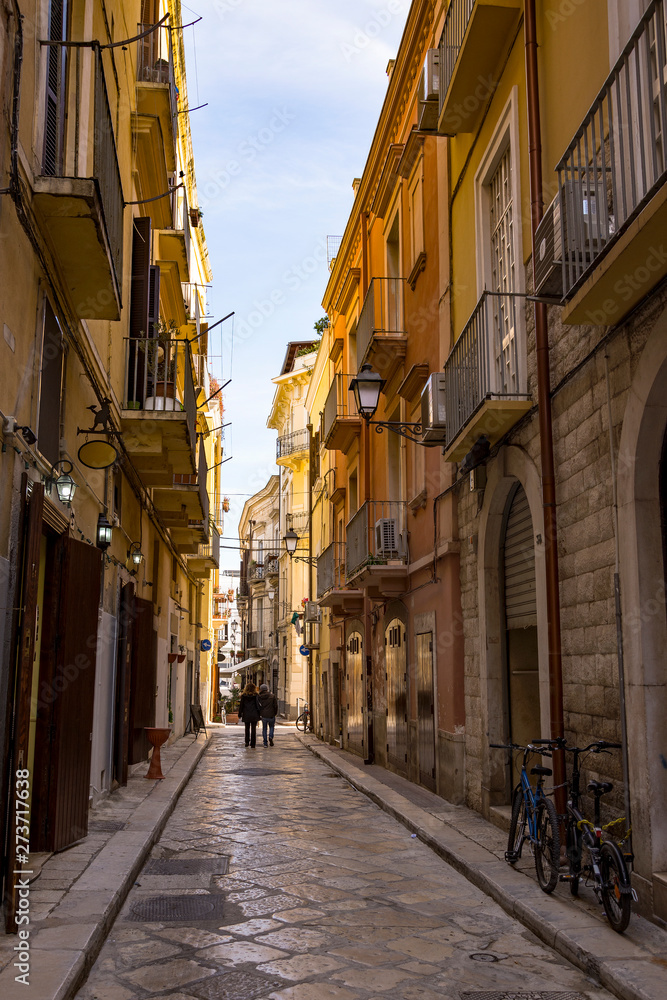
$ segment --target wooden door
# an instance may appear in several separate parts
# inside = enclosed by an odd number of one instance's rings
[[[130,582],[122,586],[118,627],[117,660],[115,700],[114,751],[114,778],[121,785],[127,785],[129,758],[129,724],[132,659],[134,615],[134,583]]]
[[[56,541],[54,563],[50,583],[50,604],[57,614],[51,616],[49,648],[43,651],[40,675],[40,691],[49,690],[51,704],[44,709],[48,718],[47,739],[38,739],[35,757],[48,760],[48,790],[43,828],[44,850],[55,851],[62,850],[87,835],[90,782],[90,772],[102,555],[97,548],[63,535]]]
[[[407,679],[405,626],[400,619],[396,618],[390,622],[385,631],[385,655],[387,698],[387,752],[389,763],[404,773],[407,769]]]
[[[134,622],[132,644],[132,656],[129,711],[129,763],[134,764],[147,759],[150,746],[146,737],[145,728],[155,726],[156,659],[157,637],[153,627],[153,606],[152,602],[134,596]]]
[[[416,635],[417,671],[417,718],[419,761],[419,782],[435,791],[436,776],[435,763],[435,711],[433,685],[433,634],[430,632]]]
[[[347,740],[349,749],[362,755],[364,740],[363,734],[364,726],[363,711],[365,696],[363,669],[363,640],[360,632],[355,631],[350,634],[346,647],[347,727]]]

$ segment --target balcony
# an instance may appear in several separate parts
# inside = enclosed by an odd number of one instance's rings
[[[446,461],[460,461],[483,433],[493,446],[532,406],[531,397],[519,390],[524,386],[523,359],[519,357],[516,301],[513,297],[484,292],[444,365],[445,384],[446,433],[444,455]]]
[[[561,205],[566,207],[560,214],[563,283],[563,297],[569,300],[562,313],[564,322],[610,325],[620,321],[667,273],[667,257],[661,249],[667,227],[667,50],[664,3],[653,0],[637,27],[557,167]]]
[[[279,552],[277,551],[265,551],[259,559],[255,562],[250,564],[248,570],[248,581],[261,581],[277,575],[279,571],[278,565],[279,557]]]
[[[125,381],[122,408],[122,429],[125,446],[146,487],[172,488],[174,474],[191,475],[197,472],[195,453],[196,423],[196,404],[190,345],[186,341],[163,338],[125,338]]]
[[[179,552],[196,554],[200,545],[208,543],[210,526],[209,511],[209,498],[207,488],[208,469],[203,439],[200,438],[197,473],[185,474],[173,473],[171,488],[155,487],[153,491],[153,503],[165,526],[169,528],[173,539]]]
[[[404,293],[405,281],[401,278],[373,278],[364,300],[357,326],[357,357],[359,366],[367,362],[373,365],[385,379],[390,379],[405,357],[407,340],[404,318]]]
[[[170,29],[162,26],[137,41],[137,81],[136,86],[137,114],[153,121],[157,127],[150,140],[155,143],[155,155],[164,157],[166,170],[171,173],[176,170],[176,137],[177,133],[176,118],[178,107]],[[138,24],[136,34],[141,34],[152,26],[147,24]]]
[[[319,605],[332,608],[334,615],[338,616],[361,611],[363,607],[363,591],[356,589],[350,589],[346,588],[345,567],[345,546],[341,543],[331,543],[317,559],[317,600]]]
[[[197,579],[206,579],[210,574],[211,570],[218,569],[220,564],[220,536],[216,527],[212,525],[210,531],[210,541],[204,544],[200,544],[196,553],[187,554],[187,561],[188,567],[192,574]]]
[[[407,505],[404,501],[367,501],[352,517],[346,527],[345,572],[345,582],[368,592],[370,597],[379,598],[399,595],[405,591],[407,584],[408,538],[406,519]]]
[[[358,413],[353,393],[349,389],[351,376],[343,374],[336,374],[325,402],[323,418],[323,440],[325,448],[329,450],[339,450],[347,454],[353,442],[360,435],[362,422],[361,418]]]
[[[522,10],[522,0],[451,0],[439,45],[439,133],[447,135],[474,132],[495,86],[494,73],[511,40]]]
[[[171,193],[170,199],[162,199],[171,205],[169,228],[155,230],[153,236],[153,251],[155,263],[160,266],[160,297],[166,314],[174,319],[178,327],[187,323],[186,306],[183,293],[183,284],[189,282],[190,272],[190,254],[191,248],[189,215],[184,188],[175,188]]]
[[[289,513],[285,514],[286,520],[286,528],[290,528],[300,536],[307,534],[309,529],[310,523],[308,511],[297,511],[299,512]]]
[[[52,101],[47,104],[46,136],[43,174],[34,179],[33,205],[42,230],[47,236],[78,316],[87,319],[119,320],[122,301],[122,273],[124,201],[114,135],[113,122],[108,100],[101,54],[96,52],[93,102],[94,116],[92,135],[81,136],[81,148],[86,144],[89,176],[79,176],[79,162],[74,155],[74,138],[69,136],[65,113]],[[83,77],[82,61],[73,58],[68,61],[67,80],[61,80],[61,88],[74,92],[90,85]]]
[[[253,650],[259,652],[263,650],[267,651],[277,645],[277,636],[270,629],[260,629],[252,630],[247,633],[246,646],[247,651]]]
[[[309,433],[307,428],[303,428],[278,437],[276,443],[276,461],[278,465],[295,466],[300,461],[307,457],[309,453]]]

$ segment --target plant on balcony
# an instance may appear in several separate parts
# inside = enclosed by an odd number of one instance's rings
[[[230,500],[228,497],[224,497],[222,503],[222,508],[224,512],[229,512],[230,508]]]

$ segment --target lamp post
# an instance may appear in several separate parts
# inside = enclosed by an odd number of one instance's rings
[[[383,433],[385,428],[415,443],[425,447],[433,446],[433,442],[426,442],[421,439],[422,426],[420,422],[378,421],[372,419],[378,407],[380,395],[386,383],[378,373],[374,371],[371,365],[367,363],[361,366],[359,373],[350,381],[350,389],[353,393],[358,411],[368,425],[373,424],[377,433]]]

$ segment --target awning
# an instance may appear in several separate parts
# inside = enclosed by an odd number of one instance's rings
[[[249,658],[238,663],[230,672],[235,673],[254,667],[259,664],[266,662],[266,657],[260,657],[258,658]]]

